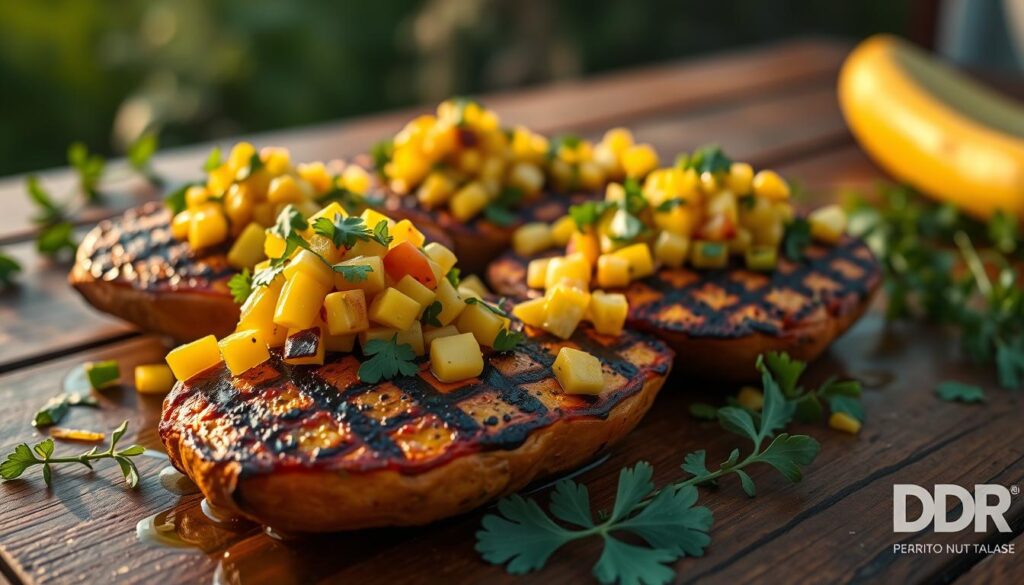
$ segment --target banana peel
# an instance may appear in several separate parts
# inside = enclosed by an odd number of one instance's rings
[[[999,210],[1024,219],[1024,107],[980,85],[905,41],[891,35],[876,35],[859,44],[844,61],[838,81],[838,95],[843,114],[852,132],[864,150],[883,168],[895,178],[938,200],[954,204],[967,213],[985,221]]]

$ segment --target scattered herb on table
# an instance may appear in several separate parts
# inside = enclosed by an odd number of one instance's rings
[[[126,432],[128,424],[127,419],[112,432],[110,447],[104,451],[99,451],[94,447],[85,453],[75,456],[54,457],[54,442],[52,438],[48,438],[30,447],[27,443],[18,444],[0,465],[0,476],[4,480],[11,480],[19,477],[28,469],[37,465],[42,466],[43,477],[47,486],[52,486],[52,467],[57,464],[70,463],[78,463],[91,469],[94,461],[105,459],[112,459],[118,464],[130,489],[136,487],[139,480],[138,470],[131,458],[142,454],[145,450],[143,446],[135,444],[123,449],[117,449],[117,444]]]
[[[22,270],[20,263],[8,256],[0,252],[0,289],[12,286],[16,274]]]
[[[93,407],[99,407],[98,401],[92,396],[80,394],[69,394],[65,393],[52,398],[42,407],[35,414],[32,421],[32,425],[36,427],[43,427],[58,424],[67,414],[70,408],[74,406]]]
[[[714,471],[707,469],[706,452],[702,450],[687,454],[681,468],[692,477],[655,489],[652,480],[652,467],[643,461],[620,472],[616,499],[610,512],[598,510],[596,522],[586,487],[568,479],[557,483],[551,495],[550,515],[533,499],[514,495],[499,501],[496,514],[485,515],[475,548],[488,562],[504,565],[509,573],[519,574],[542,569],[553,553],[569,542],[586,538],[601,538],[602,552],[592,572],[600,583],[656,584],[669,583],[675,576],[670,564],[682,556],[701,556],[710,542],[712,514],[706,507],[694,507],[698,499],[697,486],[711,484],[729,474],[736,474],[745,492],[752,497],[756,494],[754,481],[743,469],[754,464],[770,465],[793,483],[802,480],[802,468],[814,460],[821,447],[811,436],[778,434],[792,419],[795,408],[783,395],[778,381],[769,370],[762,370],[765,400],[762,412],[758,417],[739,407],[726,407],[716,410],[716,416],[723,429],[751,440],[753,444],[750,454],[742,459],[738,448]],[[644,542],[646,546],[631,544],[617,538],[615,534],[630,534]]]
[[[499,352],[506,351],[510,351],[525,341],[525,335],[519,331],[504,329],[499,330],[492,345],[493,349]]]
[[[100,390],[114,384],[120,377],[119,363],[115,360],[105,360],[98,362],[87,362],[84,366],[85,373],[90,385],[93,389]]]
[[[984,402],[986,397],[983,389],[977,386],[955,381],[946,381],[939,384],[936,389],[936,393],[941,400],[952,402],[975,403]]]

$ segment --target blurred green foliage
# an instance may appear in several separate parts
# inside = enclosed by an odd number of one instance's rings
[[[824,34],[860,37],[879,31],[903,31],[907,17],[906,3],[877,0],[821,2],[817,0],[655,0],[635,3],[622,0],[291,0],[154,0],[143,2],[114,2],[99,0],[0,0],[0,175],[64,164],[68,144],[80,139],[102,154],[123,153],[125,146],[146,129],[159,130],[164,147],[236,134],[313,123],[462,94],[529,84],[800,35]]]

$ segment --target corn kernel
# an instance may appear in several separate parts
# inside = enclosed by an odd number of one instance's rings
[[[551,229],[546,223],[538,222],[526,224],[516,230],[513,235],[513,248],[518,255],[527,257],[549,248],[554,244],[551,235]]]
[[[627,286],[630,282],[629,260],[614,254],[603,254],[598,257],[597,266],[597,285],[603,288],[615,288]]]
[[[289,329],[306,329],[312,326],[318,316],[325,297],[330,287],[323,284],[313,276],[302,270],[295,272],[291,277],[286,279],[276,306],[274,315],[273,322]]]
[[[479,344],[472,333],[462,333],[462,334],[443,337],[434,339],[430,347],[431,370],[438,380],[445,383],[456,382],[478,376],[482,373],[484,365],[482,355]]]
[[[401,330],[407,330],[417,318],[421,311],[420,303],[394,288],[388,288],[375,296],[369,307],[369,318],[379,324]]]
[[[211,334],[190,343],[179,346],[167,354],[165,360],[177,379],[181,381],[187,380],[196,374],[205,370],[221,362],[222,358],[218,347],[216,338]]]
[[[578,187],[587,191],[595,191],[599,189],[605,181],[605,174],[604,170],[600,165],[593,161],[581,161],[578,166]]]
[[[262,342],[261,334],[256,330],[243,330],[229,335],[218,342],[219,349],[223,357],[226,366],[233,376],[237,376],[269,359],[269,352],[266,344]]]
[[[572,235],[567,246],[566,255],[581,254],[591,266],[595,264],[600,253],[600,246],[597,239],[593,234],[587,233],[575,232]]]
[[[622,152],[621,159],[621,163],[627,176],[637,178],[641,178],[658,166],[659,162],[659,158],[653,147],[648,144],[639,144],[628,147]]]
[[[604,387],[604,381],[601,363],[596,357],[584,351],[568,347],[561,347],[552,368],[558,381],[564,392],[571,394],[599,395]]]
[[[235,241],[227,255],[228,262],[235,268],[251,268],[264,259],[265,230],[256,223],[249,223]]]
[[[316,194],[322,194],[331,190],[334,181],[328,172],[323,162],[316,161],[311,163],[299,164],[297,168],[297,172],[302,179],[310,184]]]
[[[187,188],[184,194],[186,206],[189,209],[196,209],[200,207],[209,200],[210,194],[206,188],[202,186],[192,186]]]
[[[858,434],[861,428],[862,424],[859,420],[843,412],[834,412],[830,415],[829,422],[829,426],[834,429],[851,434]]]
[[[769,271],[774,270],[777,264],[778,249],[774,246],[753,245],[747,249],[745,256],[745,264],[748,270],[763,271]]]
[[[245,142],[240,142],[235,144],[229,154],[226,164],[231,170],[233,174],[240,170],[249,166],[252,156],[256,154],[256,149],[251,143]]]
[[[778,174],[773,171],[767,170],[761,170],[753,177],[752,184],[753,192],[758,197],[763,197],[770,200],[776,201],[788,199],[790,195],[790,189],[788,185]]]
[[[167,394],[173,387],[175,380],[174,375],[170,368],[164,364],[148,364],[135,366],[134,373],[135,385],[136,391],[142,394],[151,394],[160,395]]]
[[[737,401],[740,406],[748,410],[759,411],[763,408],[764,398],[763,393],[757,388],[749,386],[744,386],[740,391],[737,397]]]
[[[811,234],[814,239],[823,242],[833,244],[840,240],[846,229],[847,219],[845,211],[838,205],[829,205],[812,211],[808,216]]]

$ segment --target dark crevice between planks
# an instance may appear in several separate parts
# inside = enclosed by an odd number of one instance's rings
[[[877,480],[881,479],[917,462],[981,428],[989,426],[992,421],[1005,415],[1001,415],[963,430],[916,452],[900,461],[884,467],[845,487],[826,499],[796,515],[791,521],[767,533],[759,539],[736,552],[722,562],[705,571],[694,574],[682,582],[692,583],[705,579],[724,570],[750,553],[796,527],[798,525],[816,515],[827,510],[849,496]]]
[[[85,343],[62,347],[28,357],[6,363],[0,365],[0,375],[20,369],[26,368],[85,351],[100,348],[104,346],[142,336],[141,331],[129,331],[116,335],[98,339]]]
[[[29,579],[14,568],[16,565],[12,561],[7,552],[0,548],[0,576],[12,585],[23,585],[30,582]]]

